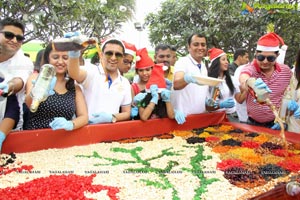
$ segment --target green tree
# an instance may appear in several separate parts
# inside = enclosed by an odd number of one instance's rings
[[[223,49],[229,53],[233,53],[235,49],[243,47],[247,49],[252,57],[256,47],[256,43],[260,36],[266,33],[268,24],[273,23],[275,32],[281,36],[289,47],[286,58],[286,63],[290,65],[295,61],[295,53],[299,46],[300,34],[296,34],[300,32],[300,11],[291,9],[277,9],[255,8],[253,13],[241,14],[242,10],[242,1],[208,0],[197,1],[191,0],[166,0],[161,5],[161,9],[156,12],[151,13],[146,17],[145,24],[149,27],[150,37],[151,44],[156,45],[161,42],[165,42],[176,46],[179,50],[181,54],[186,54],[186,38],[193,32],[201,32],[207,36],[210,47],[215,46]],[[272,5],[277,1],[267,0],[263,1],[254,0],[250,1],[243,1],[252,6],[256,3]],[[291,0],[284,3],[294,5],[297,1]]]
[[[0,14],[1,18],[8,17],[21,18],[26,25],[26,42],[35,39],[39,39],[47,43],[51,38],[62,37],[64,32],[75,31],[80,31],[86,35],[91,36],[98,37],[98,39],[104,38],[112,33],[119,31],[122,23],[132,18],[135,7],[135,0],[54,0],[35,0],[31,1],[25,0],[0,0]]]

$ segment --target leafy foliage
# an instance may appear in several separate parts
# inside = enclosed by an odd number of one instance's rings
[[[25,0],[0,0],[0,14],[1,18],[10,17],[22,19],[26,26],[26,42],[35,39],[39,39],[47,43],[51,38],[60,37],[66,32],[73,31],[80,31],[89,36],[99,37],[98,39],[104,38],[112,33],[116,32],[121,28],[121,24],[132,17],[134,10],[135,0],[109,0],[111,1],[103,0],[35,0],[31,1]]]
[[[256,47],[256,43],[259,38],[267,32],[267,25],[273,23],[275,32],[281,36],[289,47],[286,56],[286,64],[293,65],[295,58],[295,54],[299,46],[300,35],[298,34],[300,30],[300,11],[288,9],[255,8],[253,13],[241,14],[242,10],[242,1],[206,0],[199,1],[189,0],[166,0],[161,5],[161,10],[149,14],[146,18],[146,25],[148,26],[150,34],[150,41],[155,45],[164,42],[176,46],[181,54],[185,54],[187,37],[193,32],[199,32],[203,33],[207,36],[210,47],[215,46],[223,49],[229,53],[233,53],[235,49],[244,47],[252,57]],[[276,5],[276,1],[268,0],[263,1],[253,0],[251,1],[246,1],[250,6],[255,5]],[[283,4],[293,5],[298,1],[294,0],[290,0]]]

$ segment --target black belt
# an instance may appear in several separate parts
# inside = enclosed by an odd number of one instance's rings
[[[262,126],[270,128],[274,125],[274,121],[265,122],[261,123],[262,122],[257,122],[257,121],[250,117],[248,117],[248,119],[251,123],[249,124],[257,125],[258,126]]]

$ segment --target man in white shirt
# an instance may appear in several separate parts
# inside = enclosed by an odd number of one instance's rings
[[[175,64],[174,71],[173,88],[174,90],[172,94],[171,100],[173,105],[176,110],[182,111],[185,115],[202,113],[206,111],[205,104],[205,100],[208,93],[208,85],[197,85],[197,81],[192,76],[207,76],[207,69],[205,63],[201,61],[207,55],[207,42],[205,36],[200,34],[193,33],[188,39],[188,49],[189,53],[187,56],[179,58],[179,59]]]

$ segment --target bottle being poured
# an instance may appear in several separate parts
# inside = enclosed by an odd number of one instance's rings
[[[54,50],[61,51],[75,51],[84,49],[90,45],[94,45],[97,43],[97,39],[95,38],[88,38],[87,36],[83,35],[82,35],[78,32],[69,32],[71,33],[66,33],[64,38],[60,38],[54,39],[52,43],[53,47]]]
[[[249,87],[249,92],[256,100],[259,104],[264,104],[268,105],[274,114],[275,116],[275,121],[274,119],[275,124],[277,122],[280,126],[280,131],[281,129],[280,136],[282,137],[284,144],[285,148],[287,148],[287,144],[284,131],[285,129],[283,120],[282,120],[278,111],[276,108],[276,106],[271,102],[269,93],[272,91],[267,87],[261,87],[258,85],[262,85],[263,82],[261,78],[256,79],[252,77],[250,77],[247,81],[246,83]]]
[[[30,111],[32,112],[36,112],[41,102],[45,101],[49,95],[49,91],[51,86],[51,83],[53,79],[56,74],[56,70],[54,66],[50,64],[46,64],[42,66],[40,72],[32,89],[30,94],[32,98],[32,102],[30,106]]]

